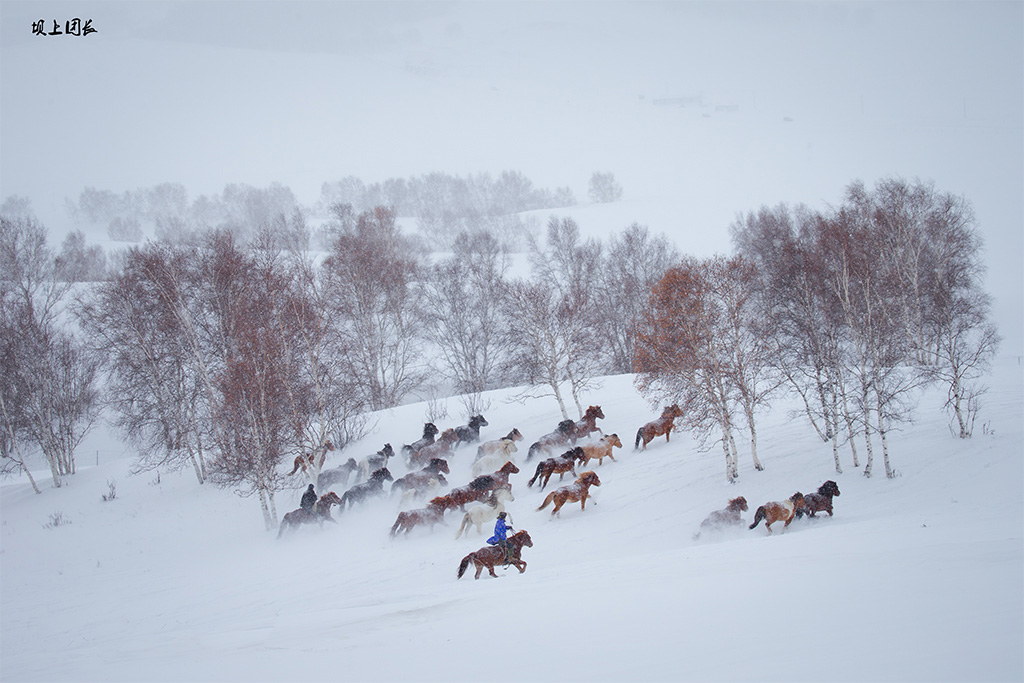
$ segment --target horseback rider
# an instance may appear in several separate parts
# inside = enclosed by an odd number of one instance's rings
[[[487,539],[487,543],[491,545],[496,545],[503,551],[504,559],[504,564],[509,564],[510,559],[510,550],[508,542],[506,538],[507,532],[513,530],[510,524],[506,524],[507,513],[503,511],[498,514],[495,525],[493,536]]]
[[[314,506],[317,501],[317,496],[314,490],[314,484],[310,484],[300,500],[300,507],[308,513],[313,515]]]

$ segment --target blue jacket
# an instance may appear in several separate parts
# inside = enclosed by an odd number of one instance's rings
[[[497,518],[493,536],[487,540],[487,544],[495,545],[502,541],[506,541],[506,533],[511,527],[507,525],[505,519]]]

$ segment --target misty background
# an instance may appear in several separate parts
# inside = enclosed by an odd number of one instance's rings
[[[192,198],[219,193],[229,183],[283,184],[307,207],[318,201],[323,183],[355,175],[368,183],[435,172],[460,175],[515,169],[543,188],[569,187],[584,206],[592,172],[612,172],[624,189],[623,199],[601,214],[577,213],[583,232],[613,220],[619,230],[636,220],[671,238],[682,252],[701,256],[730,251],[728,227],[738,214],[783,202],[821,209],[840,203],[846,184],[893,176],[934,181],[938,190],[964,196],[973,204],[989,267],[987,283],[1006,355],[1022,355],[1024,185],[1024,6],[1019,2],[807,3],[599,2],[12,2],[0,1],[0,199],[23,195],[51,233],[51,247],[76,228],[99,241],[106,228],[75,224],[64,205],[88,187],[120,193],[169,182],[182,183]],[[87,36],[33,35],[33,23],[43,19],[48,29],[76,18],[89,19],[96,32]]]

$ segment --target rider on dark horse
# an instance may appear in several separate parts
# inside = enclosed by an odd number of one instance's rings
[[[489,545],[496,545],[503,551],[504,563],[507,567],[510,561],[509,550],[509,545],[506,539],[507,532],[512,530],[512,526],[506,523],[507,513],[503,511],[498,514],[495,525],[493,536],[486,540]]]
[[[312,515],[314,511],[314,506],[317,501],[317,496],[314,490],[314,484],[310,484],[300,500],[300,507],[307,512],[307,514]]]

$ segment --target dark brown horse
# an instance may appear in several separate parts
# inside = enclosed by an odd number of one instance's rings
[[[637,433],[634,448],[639,449],[642,440],[644,451],[648,443],[658,436],[664,435],[666,438],[666,442],[670,442],[670,434],[674,425],[674,419],[683,415],[683,412],[676,403],[664,409],[661,417],[642,426]]]
[[[465,512],[465,506],[470,503],[483,501],[489,498],[492,492],[489,488],[474,488],[470,486],[465,486],[453,489],[444,495],[435,497],[429,501],[428,506],[438,509],[442,513],[452,509],[459,508]]]
[[[437,523],[445,524],[442,511],[434,507],[429,507],[399,512],[396,521],[390,531],[390,535],[393,537],[402,530],[407,534],[416,526],[421,525],[429,525],[432,531]]]
[[[555,431],[549,433],[544,435],[529,447],[527,461],[547,450],[568,444],[573,434],[575,425],[574,421],[566,419],[560,422]]]
[[[410,467],[419,465],[423,465],[434,458],[441,458],[451,453],[454,446],[458,441],[458,437],[454,429],[449,428],[444,431],[435,442],[424,447],[410,456],[408,463]]]
[[[571,440],[574,443],[590,435],[591,433],[596,432],[603,434],[596,424],[596,419],[604,419],[605,416],[600,406],[589,406],[580,420],[574,422]]]
[[[470,488],[491,491],[503,487],[511,489],[509,478],[511,474],[515,474],[520,472],[520,470],[513,461],[507,461],[498,470],[491,474],[480,475],[472,480],[468,486]]]
[[[457,438],[458,445],[479,441],[480,437],[479,433],[481,427],[489,424],[482,415],[474,415],[469,420],[468,425],[458,426],[454,428]]]
[[[561,482],[566,472],[576,476],[575,466],[577,462],[582,462],[586,456],[583,447],[576,446],[563,454],[554,458],[545,459],[538,464],[534,475],[528,482],[528,487],[532,487],[533,483],[540,480],[541,484],[540,489],[543,490],[553,474],[558,473]]]
[[[483,569],[487,568],[491,576],[497,578],[494,568],[497,564],[510,564],[519,569],[520,573],[526,572],[527,563],[520,558],[522,547],[532,547],[533,543],[527,531],[521,530],[506,539],[509,551],[507,559],[505,553],[499,546],[487,546],[464,557],[460,563],[456,577],[461,579],[472,561],[476,568],[475,579],[479,579]]]
[[[799,519],[805,511],[810,517],[814,517],[817,512],[827,512],[830,517],[833,516],[833,497],[841,495],[836,481],[828,480],[818,488],[817,492],[805,495],[804,498],[804,506],[797,510],[796,514]]]
[[[756,510],[753,523],[748,528],[754,529],[763,519],[769,534],[771,533],[770,524],[780,521],[784,522],[784,528],[789,526],[795,516],[795,510],[804,506],[804,496],[798,492],[786,500],[779,502],[771,502],[761,506]]]
[[[415,453],[427,445],[434,443],[435,437],[439,432],[438,428],[433,423],[429,422],[424,424],[423,436],[411,444],[403,445],[401,451],[405,456],[407,460]]]
[[[281,537],[287,529],[296,528],[303,524],[317,522],[322,526],[325,521],[337,523],[330,514],[331,505],[341,505],[341,499],[332,491],[321,496],[314,505],[312,511],[300,508],[285,514],[279,526],[279,533],[277,539]]]
[[[400,491],[414,490],[418,491],[425,488],[429,484],[431,479],[437,479],[442,485],[448,485],[442,474],[450,474],[450,468],[447,460],[440,458],[432,458],[421,470],[406,475],[397,479],[392,483],[391,490],[392,495]]]
[[[744,496],[740,496],[729,501],[728,505],[723,509],[714,511],[707,516],[702,522],[700,526],[700,530],[695,534],[694,539],[699,538],[700,534],[706,531],[715,531],[728,527],[741,524],[743,521],[740,513],[748,510],[748,503]]]
[[[354,486],[344,493],[341,498],[340,507],[342,511],[358,502],[363,502],[369,498],[383,495],[383,485],[384,481],[393,481],[393,477],[386,467],[374,471],[366,482]]]
[[[560,516],[560,508],[569,502],[581,502],[581,510],[585,510],[585,502],[589,495],[590,486],[600,486],[601,484],[597,474],[591,470],[581,474],[573,484],[558,489],[548,494],[543,503],[537,509],[538,511],[543,509],[549,504],[553,502],[554,506],[551,514]]]

